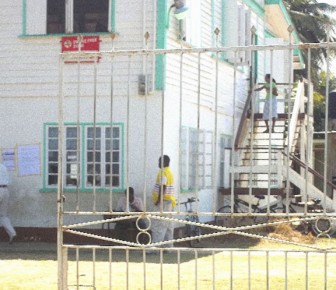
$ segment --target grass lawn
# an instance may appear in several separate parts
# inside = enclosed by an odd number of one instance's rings
[[[286,279],[288,289],[298,290],[303,289],[315,290],[326,289],[336,289],[336,252],[330,251],[326,254],[321,251],[315,251],[304,252],[308,249],[292,245],[282,245],[268,241],[263,241],[232,252],[235,247],[229,243],[230,248],[211,248],[195,250],[181,250],[168,253],[163,250],[161,254],[153,255],[145,255],[142,250],[128,249],[130,250],[88,249],[82,250],[69,249],[68,274],[68,281],[69,289],[77,289],[75,285],[80,284],[79,289],[93,289],[92,284],[98,289],[189,289],[250,289],[282,289],[286,289]],[[57,266],[56,253],[37,252],[32,253],[0,253],[0,278],[1,284],[0,289],[57,289]],[[335,247],[336,243],[335,239],[318,239],[314,245],[324,248]],[[79,255],[80,262],[76,263],[76,255]]]

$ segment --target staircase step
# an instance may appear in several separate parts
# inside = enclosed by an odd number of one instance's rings
[[[278,117],[277,120],[288,120],[289,118],[287,113],[278,113]],[[263,114],[261,113],[255,113],[254,115],[254,119],[256,120],[261,119],[263,118]],[[298,115],[298,119],[301,120],[303,120],[305,117],[305,113],[299,113]]]
[[[246,195],[250,194],[250,188],[246,187],[235,187],[233,190],[235,195]],[[268,195],[268,188],[252,188],[252,195]],[[285,189],[283,188],[270,188],[270,194],[273,195],[282,195],[285,193]],[[225,188],[221,187],[220,189],[219,187],[219,193],[221,193],[223,195],[231,195],[232,188]]]

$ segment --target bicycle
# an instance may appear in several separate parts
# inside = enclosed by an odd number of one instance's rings
[[[233,207],[231,205],[227,205],[223,206],[217,210],[217,214],[242,213],[246,213],[246,215],[237,216],[221,215],[216,215],[215,220],[215,224],[219,226],[232,227],[239,226],[243,226],[257,224],[262,224],[268,221],[269,217],[264,215],[260,215],[248,216],[250,206],[251,208],[251,214],[268,214],[268,207],[266,206],[260,207],[260,201],[266,198],[263,196],[254,196],[257,200],[257,202],[253,204],[241,199],[242,198],[235,197]],[[270,204],[269,209],[269,213],[276,213],[278,209],[277,201]]]
[[[336,231],[336,220],[326,217],[322,216],[315,220],[309,221],[303,221],[298,224],[297,230],[301,228],[301,232],[306,234],[311,230],[316,237],[322,236],[329,236],[329,237],[334,235]],[[296,201],[289,204],[290,211],[293,212],[290,208],[294,209],[292,205],[303,208],[306,205],[308,213],[313,213],[322,214],[324,211],[323,207],[321,203],[321,199],[315,198],[308,200],[310,201],[304,202],[301,200],[302,196],[298,195],[294,197]],[[295,213],[298,210],[294,210]]]
[[[188,214],[187,215],[185,219],[187,221],[192,222],[199,223],[199,217],[198,217],[193,209],[193,203],[199,200],[193,197],[192,198],[188,198],[186,202],[180,202],[180,204],[185,206],[185,209]],[[186,224],[185,229],[185,233],[187,237],[191,237],[200,236],[201,234],[201,227],[196,225],[190,224]],[[196,244],[200,243],[200,239],[191,239],[193,240],[189,240],[189,245],[193,248]]]

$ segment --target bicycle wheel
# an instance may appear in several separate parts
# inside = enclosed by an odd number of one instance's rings
[[[254,224],[264,224],[269,222],[270,218],[270,216],[266,215],[257,215],[259,216],[254,216],[253,220]],[[261,210],[260,209],[255,211],[255,213],[266,214],[267,214],[267,208]],[[270,213],[276,213],[276,210],[272,208],[270,208]]]
[[[238,216],[232,216],[226,215],[216,216],[215,220],[215,224],[219,226],[230,227],[235,227],[248,226],[253,224],[253,218],[246,213],[246,216],[242,215]],[[236,206],[236,203],[233,208],[234,213],[244,213],[245,211],[245,207],[247,207],[243,205],[238,202]],[[216,212],[219,213],[232,213],[231,209],[232,210],[230,205],[227,205],[222,207]]]
[[[201,234],[201,229],[199,226],[195,225],[186,224],[186,232],[188,237],[193,237],[202,235]],[[192,247],[193,247],[197,244],[200,243],[200,239],[193,239],[189,241],[189,245]],[[199,219],[198,216],[190,216],[188,221],[195,222],[199,223]]]
[[[335,232],[336,230],[336,226],[335,221],[329,218],[319,217],[321,218],[318,218],[314,221],[311,222],[311,227],[313,232],[316,236],[323,235],[321,236],[326,235],[332,236]]]
[[[218,226],[222,226],[229,227],[232,217],[225,215],[217,215],[215,218],[215,224]],[[217,213],[221,214],[223,213],[227,214],[231,213],[231,206],[227,205],[222,207],[217,210]],[[236,212],[236,208],[234,206],[234,212]]]

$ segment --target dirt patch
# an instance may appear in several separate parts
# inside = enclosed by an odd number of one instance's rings
[[[281,223],[274,225],[262,226],[245,230],[242,232],[238,231],[234,233],[219,235],[215,237],[205,238],[201,240],[199,247],[222,248],[247,248],[254,247],[264,242],[267,242],[268,238],[274,239],[278,239],[279,241],[290,242],[301,244],[314,244],[316,241],[316,237],[310,232],[306,233],[303,229],[299,228],[295,228],[289,223]],[[209,234],[216,233],[216,231],[207,229],[202,229],[202,234]],[[250,234],[245,236],[245,233]]]
[[[301,232],[301,231],[294,229],[293,228],[290,224],[286,223],[285,224],[281,224],[273,227],[273,231],[269,233],[269,237],[285,240],[292,242],[307,244],[311,244],[315,243],[316,239],[317,238],[311,234],[313,233],[310,232],[306,234]]]

